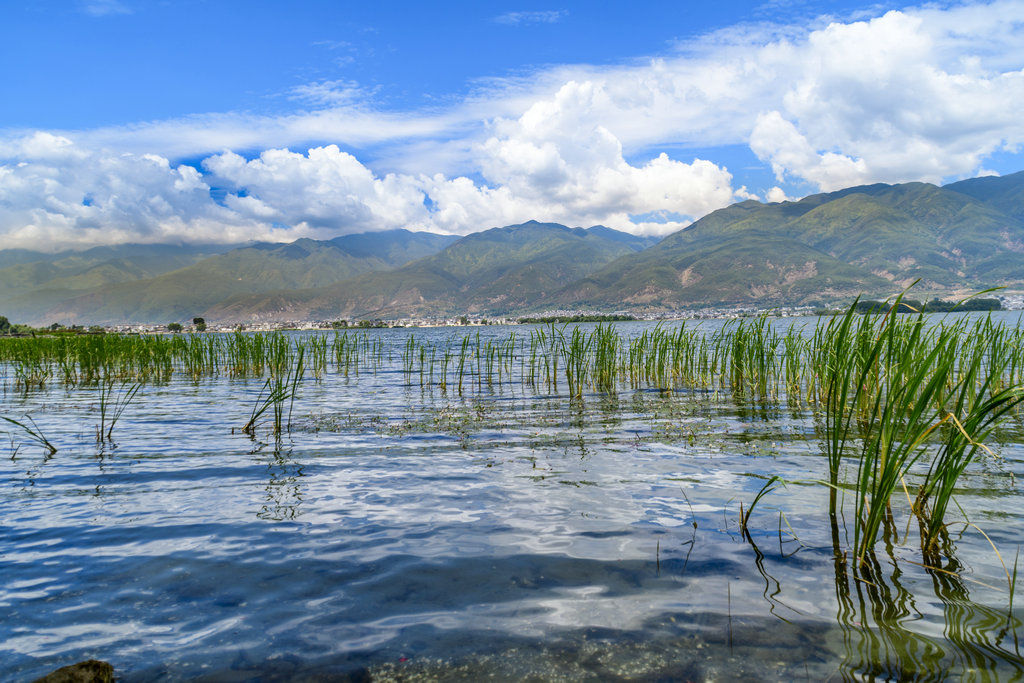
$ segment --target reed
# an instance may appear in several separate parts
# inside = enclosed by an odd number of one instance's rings
[[[943,330],[939,341],[933,344],[923,359],[916,358],[916,350],[924,331],[919,317],[909,329],[898,323],[896,315],[890,315],[882,333],[871,347],[854,388],[855,403],[865,404],[857,399],[867,398],[868,412],[864,414],[864,426],[856,479],[854,543],[856,554],[862,561],[874,545],[892,495],[911,467],[922,454],[921,447],[938,425],[934,420],[935,406],[941,399],[941,391],[954,360],[949,354],[949,333]],[[881,363],[887,363],[886,374],[877,377]],[[882,358],[883,349],[889,353]]]
[[[100,423],[96,429],[96,440],[98,444],[107,441],[112,441],[112,434],[114,427],[129,404],[136,396],[142,385],[138,383],[121,382],[118,392],[114,392],[115,381],[112,377],[108,377],[98,383],[99,396]]]
[[[780,487],[785,487],[785,482],[777,475],[773,475],[765,483],[745,510],[742,501],[740,503],[739,524],[742,535],[749,540],[750,538],[748,527],[749,520],[756,507],[763,497]]]
[[[974,323],[970,328],[965,320],[927,322],[922,312],[910,315],[855,316],[853,307],[816,331],[808,352],[823,390],[809,389],[808,396],[824,394],[825,451],[828,460],[830,495],[829,515],[835,525],[838,491],[846,485],[840,476],[843,460],[853,457],[856,476],[852,483],[855,516],[853,549],[862,564],[872,552],[881,527],[891,515],[889,502],[896,490],[913,480],[915,465],[922,460],[929,464],[912,509],[922,519],[922,544],[933,545],[945,523],[945,515],[957,482],[999,420],[1024,400],[1021,385],[1009,383],[1008,372],[1014,354],[1002,332],[992,328],[990,319]]]
[[[317,381],[321,380],[326,372],[327,366],[327,336],[315,334],[308,338],[309,357],[310,361],[309,368],[313,376]]]
[[[298,393],[298,388],[305,372],[304,362],[307,346],[304,342],[296,341],[294,347],[285,336],[275,336],[270,339],[267,356],[270,375],[266,380],[255,401],[248,421],[242,428],[242,432],[253,436],[258,422],[269,410],[273,417],[273,433],[277,435],[291,428],[295,399]],[[287,419],[285,417],[285,402],[288,402]]]
[[[733,321],[711,331],[699,325],[662,323],[628,335],[611,323],[587,326],[550,324],[530,328],[529,336],[488,337],[479,333],[461,334],[435,343],[410,334],[399,341],[373,332],[349,330],[296,338],[278,332],[159,336],[114,335],[0,340],[0,362],[16,391],[37,390],[55,378],[69,388],[99,386],[101,409],[98,437],[109,439],[115,419],[145,383],[167,381],[176,374],[196,381],[217,375],[264,382],[243,431],[252,434],[257,422],[272,414],[275,433],[289,429],[306,370],[318,381],[329,369],[346,377],[378,372],[397,357],[405,383],[429,391],[457,391],[460,397],[510,389],[532,394],[560,392],[573,403],[607,398],[627,389],[699,390],[720,392],[765,404],[786,400],[794,409],[813,410],[821,419],[831,521],[841,516],[840,494],[848,490],[853,512],[856,555],[863,560],[871,551],[891,507],[892,494],[904,487],[917,493],[912,508],[925,527],[926,543],[934,543],[945,525],[956,487],[971,463],[985,454],[984,442],[1007,416],[1019,414],[1024,376],[1024,331],[983,318],[971,321],[916,314],[859,315],[853,305],[841,315],[821,319],[814,328],[781,327],[770,317]]]
[[[470,360],[470,346],[471,340],[468,335],[463,338],[458,358],[457,375],[457,390],[460,397],[463,393],[463,381],[464,375],[467,365],[467,361]]]
[[[255,436],[255,429],[258,422],[267,411],[277,407],[283,403],[287,398],[286,393],[282,387],[272,385],[272,379],[268,378],[265,382],[257,397],[248,421],[241,429],[242,432],[251,436]],[[279,427],[275,432],[280,433]]]
[[[999,419],[1024,400],[1024,389],[1017,387],[1004,388],[972,405],[967,405],[964,400],[967,384],[974,377],[970,375],[961,382],[954,405],[939,422],[945,426],[945,436],[939,451],[920,486],[915,505],[915,510],[923,521],[923,542],[926,547],[934,548],[945,526],[945,516],[958,481],[979,450],[991,452],[982,442],[990,433]]]
[[[57,448],[47,439],[33,419],[28,414],[24,417],[32,426],[5,416],[0,416],[1,419],[18,428],[20,432],[29,438],[29,440],[45,449],[50,456],[57,452]]]
[[[579,327],[574,327],[571,335],[567,341],[563,329],[559,330],[559,343],[563,361],[563,365],[570,398],[581,399],[584,386],[588,378],[590,367],[589,356],[593,340],[592,336],[582,332]]]
[[[600,324],[595,330],[592,337],[592,345],[594,350],[593,367],[593,386],[596,391],[606,394],[615,394],[617,387],[618,356],[620,347],[620,340],[613,327]]]

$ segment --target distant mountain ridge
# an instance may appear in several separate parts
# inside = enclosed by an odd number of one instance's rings
[[[44,324],[48,320],[67,324],[169,321],[187,319],[201,314],[205,309],[231,296],[276,289],[315,287],[373,270],[390,269],[443,248],[458,237],[394,229],[365,235],[347,235],[327,241],[301,239],[291,243],[257,243],[204,251],[198,248],[161,245],[128,245],[121,247],[102,247],[82,252],[66,252],[52,257],[40,254],[38,260],[30,261],[34,253],[16,253],[12,258],[22,262],[0,271],[0,293],[4,293],[4,316]],[[101,269],[106,274],[95,277]],[[101,256],[115,257],[102,261]]]
[[[239,321],[275,319],[327,319],[356,316],[394,317],[447,315],[457,311],[506,313],[521,310],[561,289],[566,282],[574,281],[618,257],[641,250],[654,240],[597,226],[590,228],[569,228],[564,225],[531,221],[523,224],[490,229],[465,236],[439,253],[419,259],[395,270],[370,273],[319,289],[291,292],[279,292],[232,299],[207,311],[211,319]]]
[[[151,278],[176,269],[187,267],[202,260],[232,249],[232,245],[151,245],[128,244],[124,245],[96,247],[82,251],[63,251],[50,254],[25,250],[0,250],[0,300],[5,314],[14,319],[30,320],[62,302],[79,295],[105,286]]]
[[[965,181],[942,188],[923,183],[860,186],[776,204],[746,201],[718,210],[643,252],[620,259],[558,293],[552,303],[586,305],[601,308],[613,306],[665,308],[714,305],[769,305],[823,303],[862,294],[891,294],[919,279],[918,291],[938,294],[975,291],[992,286],[1024,286],[1024,172],[1005,177]]]
[[[122,251],[39,256],[23,250],[0,251],[0,289],[7,318],[37,324],[62,323],[167,322],[201,316],[213,321],[234,322],[341,318],[476,315],[514,315],[558,308],[645,313],[713,306],[819,305],[851,300],[855,295],[887,296],[917,281],[915,296],[951,296],[997,286],[1024,289],[1024,174],[976,178],[939,187],[925,183],[859,186],[780,203],[740,202],[714,212],[663,239],[640,237],[601,226],[578,228],[536,221],[485,230],[462,237],[395,231],[345,236],[326,241],[298,240],[289,244],[258,243],[205,254],[201,248],[144,247],[132,256]]]

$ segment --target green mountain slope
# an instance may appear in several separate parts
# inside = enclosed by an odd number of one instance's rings
[[[547,303],[565,306],[576,304],[605,309],[630,307],[664,309],[697,306],[750,304],[765,305],[816,303],[859,294],[888,294],[919,280],[918,291],[938,293],[981,289],[990,286],[1024,284],[1024,222],[975,196],[923,183],[910,183],[892,186],[880,184],[815,195],[793,202],[770,204],[747,201],[716,211],[641,253],[624,256],[580,282],[568,285]],[[984,185],[990,197],[1012,197],[1022,180],[1011,176]]]
[[[47,307],[42,319],[73,323],[85,321],[102,324],[118,322],[162,322],[186,319],[200,315],[210,306],[239,295],[275,290],[319,287],[363,273],[395,267],[408,259],[435,252],[457,238],[432,234],[396,230],[386,232],[337,238],[330,241],[303,239],[287,244],[259,243],[208,258],[186,267],[156,277],[103,286]]]
[[[9,294],[43,288],[79,290],[119,282],[156,276],[169,271],[188,266],[210,256],[228,251],[232,246],[127,245],[98,247],[79,252],[67,251],[54,254],[46,254],[24,250],[0,250],[0,272],[0,293]]]
[[[969,196],[986,204],[1006,214],[1019,219],[1024,219],[1024,170],[1010,175],[1000,177],[990,176],[964,180],[944,186],[945,189]]]
[[[12,264],[0,269],[0,299],[3,303],[4,315],[16,320],[34,320],[44,311],[66,300],[108,285],[155,277],[167,272],[192,265],[197,262],[228,250],[231,246],[137,245],[99,247],[79,252],[64,252],[49,254],[19,250],[0,251],[0,261]]]
[[[687,248],[645,252],[635,257],[624,257],[592,275],[561,290],[546,303],[563,307],[579,307],[611,310],[645,308],[661,309],[711,305],[742,306],[769,306],[793,302],[826,301],[839,297],[883,290],[889,282],[792,239],[762,232],[749,232],[740,240],[708,239]]]
[[[330,241],[355,258],[376,259],[392,267],[400,266],[415,260],[438,252],[458,240],[459,236],[438,234],[426,232],[413,232],[401,229],[370,233],[364,233],[341,236]]]
[[[394,317],[406,315],[441,315],[459,312],[498,314],[523,309],[620,256],[641,249],[650,241],[600,226],[591,229],[569,228],[563,225],[531,221],[523,224],[487,230],[464,237],[436,255],[423,258],[393,271],[368,274],[313,291],[279,292],[261,296],[235,298],[206,312],[211,319],[249,320],[254,319],[318,319],[348,317]]]

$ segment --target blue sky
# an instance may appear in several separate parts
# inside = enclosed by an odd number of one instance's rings
[[[122,242],[283,240],[404,227],[461,234],[533,218],[577,225],[604,224],[638,233],[669,233],[717,208],[746,198],[775,201],[867,182],[943,181],[1024,169],[1019,150],[1024,131],[1024,2],[905,5],[786,2],[696,2],[520,4],[231,0],[9,0],[0,29],[0,246],[52,249]]]
[[[651,2],[638,8],[632,3],[571,3],[505,6],[478,2],[339,2],[335,0],[278,1],[184,0],[161,2],[154,0],[10,0],[0,32],[3,64],[15,65],[0,83],[4,127],[80,128],[235,110],[283,114],[295,108],[287,95],[292,88],[319,81],[347,80],[373,91],[380,106],[404,110],[441,105],[464,98],[480,80],[530,73],[549,64],[615,65],[673,52],[674,46],[717,29],[736,25],[737,18],[801,23],[819,20],[820,12],[801,2],[776,6],[755,2]],[[859,5],[836,5],[832,9],[848,13]]]

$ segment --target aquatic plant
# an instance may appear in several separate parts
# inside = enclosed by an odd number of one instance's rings
[[[51,455],[56,453],[57,449],[43,434],[36,423],[29,415],[25,415],[25,419],[32,424],[29,426],[24,423],[5,416],[0,416],[1,419],[19,428],[20,432],[29,438],[29,440],[42,447]]]
[[[745,510],[741,500],[740,504],[739,523],[741,532],[744,537],[749,539],[748,523],[751,515],[761,499],[768,494],[780,487],[785,487],[785,481],[777,475],[773,475],[765,483]]]
[[[594,337],[585,333],[578,327],[574,327],[568,343],[564,334],[564,328],[559,331],[559,338],[560,349],[563,359],[563,365],[570,398],[582,399],[583,388],[588,378],[590,366],[590,351]]]
[[[268,357],[269,361],[270,373],[255,401],[248,421],[242,428],[243,433],[254,435],[257,421],[270,410],[273,415],[273,434],[280,434],[291,427],[294,404],[298,391],[298,386],[305,372],[304,362],[306,346],[303,342],[296,342],[294,347],[295,357],[291,355],[293,348],[286,337],[274,337],[271,341]],[[288,402],[287,421],[284,416],[284,404]]]
[[[251,436],[255,435],[255,428],[259,419],[269,410],[279,407],[287,397],[285,390],[279,386],[272,386],[272,378],[268,378],[259,393],[255,402],[249,419],[246,424],[242,427],[241,431]],[[280,434],[280,429],[276,427],[275,432]]]
[[[128,405],[136,396],[141,387],[140,383],[131,384],[126,381],[121,383],[119,391],[115,394],[114,389],[114,381],[113,377],[107,377],[98,384],[99,396],[100,423],[96,428],[96,442],[112,441],[112,434],[114,427]]]
[[[100,386],[100,438],[107,439],[126,402],[146,383],[166,381],[176,373],[196,381],[217,376],[262,380],[263,386],[244,428],[249,433],[264,416],[271,415],[277,434],[290,426],[307,360],[312,377],[319,380],[330,369],[347,377],[378,371],[396,354],[407,385],[445,394],[454,388],[461,397],[507,389],[529,394],[560,393],[572,401],[601,400],[625,389],[696,390],[719,392],[764,406],[785,399],[794,410],[810,409],[819,414],[828,474],[830,520],[838,523],[844,492],[852,506],[856,552],[862,559],[877,539],[896,492],[905,489],[933,544],[945,523],[957,483],[974,459],[985,454],[984,441],[1008,414],[1017,414],[1024,377],[1024,331],[985,319],[943,318],[925,313],[860,315],[853,304],[844,314],[822,319],[811,330],[777,322],[768,316],[730,322],[713,330],[686,323],[661,323],[628,333],[611,322],[591,326],[546,324],[530,328],[529,336],[486,337],[479,332],[453,335],[439,342],[410,334],[397,340],[373,331],[337,331],[330,337],[315,332],[298,338],[277,332],[192,335],[89,335],[0,340],[0,359],[18,391],[41,388],[55,375],[67,386]]]

